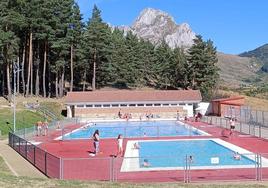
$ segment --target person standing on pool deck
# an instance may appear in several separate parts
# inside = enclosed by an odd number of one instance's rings
[[[230,137],[232,135],[234,130],[235,130],[235,120],[236,119],[232,118],[230,120]]]
[[[94,135],[93,133],[93,138],[94,144],[95,154],[99,153],[99,142],[100,138],[99,134],[99,130],[95,130]]]
[[[122,134],[119,134],[117,140],[118,147],[117,156],[119,155],[123,156],[123,138]]]

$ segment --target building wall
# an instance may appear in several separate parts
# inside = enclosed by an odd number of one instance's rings
[[[138,118],[141,116],[145,116],[146,114],[150,114],[157,115],[161,117],[173,117],[173,118],[177,116],[177,112],[182,117],[189,116],[188,114],[192,115],[193,113],[193,106],[187,106],[186,108],[184,107],[129,107],[121,108],[123,107],[113,108],[78,108],[76,107],[74,111],[75,111],[74,116],[77,117],[90,117],[94,118],[99,117],[108,117],[117,118],[118,116],[118,112],[120,111],[122,115],[126,114],[127,113],[131,113],[133,118]]]
[[[216,101],[212,101],[212,113],[211,111],[212,115],[220,115],[219,110],[220,112],[220,104],[219,106],[220,102]]]

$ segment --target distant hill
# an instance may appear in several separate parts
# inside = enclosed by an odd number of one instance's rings
[[[245,52],[239,55],[239,56],[244,57],[256,58],[258,60],[263,64],[260,70],[265,72],[268,73],[268,44],[266,44],[262,46],[255,49],[251,51]]]
[[[241,85],[245,85],[249,84],[248,78],[249,79],[254,79],[260,77],[257,73],[261,66],[251,58],[246,57],[242,57],[235,55],[220,53],[220,52],[217,54],[218,58],[218,66],[220,70],[221,85],[234,88],[240,87]]]

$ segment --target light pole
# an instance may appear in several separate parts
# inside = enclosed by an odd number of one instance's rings
[[[16,64],[14,60],[13,65],[13,76],[14,74],[13,78],[14,78],[13,82],[14,86],[13,97],[13,133],[15,133],[16,129],[16,99],[15,101],[16,95],[16,73],[22,70],[20,69],[19,68],[18,61]]]

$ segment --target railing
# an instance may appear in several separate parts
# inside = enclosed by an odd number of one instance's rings
[[[164,153],[160,156],[132,157],[116,157],[112,155],[109,157],[88,156],[88,158],[60,158],[48,152],[43,148],[35,145],[27,140],[28,136],[24,136],[35,132],[21,131],[20,136],[9,132],[9,145],[22,156],[47,176],[52,178],[65,179],[98,180],[106,181],[133,182],[156,182],[179,181],[187,183],[191,182],[214,181],[239,181],[250,180],[255,181],[268,180],[268,153],[240,153],[241,159],[235,161],[233,154],[222,152],[224,151],[215,151],[212,155],[208,157],[207,152],[201,146],[199,154],[192,154],[188,152],[180,157],[171,153]],[[229,126],[227,119],[216,118],[216,119],[205,117],[205,122],[216,124],[225,128]],[[71,122],[77,123],[77,119],[72,119],[61,123],[63,128]],[[226,160],[231,160],[231,163],[221,164]],[[58,123],[49,126],[54,129]],[[241,163],[245,158],[247,163]],[[148,167],[143,163],[147,161]],[[25,138],[20,138],[22,134]]]
[[[251,135],[262,138],[268,138],[268,128],[265,123],[263,124],[258,123],[260,124],[253,123],[249,121],[244,121],[246,120],[239,121],[242,119],[238,118],[235,118],[235,131],[242,132],[240,133]],[[222,127],[220,128],[230,129],[230,119],[228,118],[212,116],[203,116],[201,120],[202,122],[217,126]]]
[[[12,133],[9,133],[9,146],[11,147],[27,160],[47,176],[53,178],[61,178],[61,159],[48,152],[41,148],[36,146],[30,142]]]
[[[223,181],[238,180],[255,180],[255,181],[268,179],[267,159],[262,158],[264,157],[268,157],[268,154],[262,154],[246,153],[240,154],[242,159],[236,160],[230,154],[220,153],[214,153],[210,158],[204,153],[207,151],[203,151],[196,155],[188,154],[180,158],[172,154],[160,156],[146,156],[148,166],[144,165],[145,157],[123,157],[125,158],[111,156],[102,158],[98,157],[82,158],[64,158],[62,159],[49,153],[43,149],[9,132],[9,145],[42,172],[49,177],[53,178],[66,179],[96,180],[111,181],[156,182],[157,181],[182,181],[187,183],[191,182],[210,181],[215,181],[219,180]],[[221,164],[221,161],[225,161],[226,159],[231,160],[231,165],[225,164]],[[242,162],[244,159],[248,161],[244,165]]]
[[[209,158],[201,153],[197,155],[186,155],[180,158],[174,155],[164,156],[156,156],[146,157],[148,162],[148,166],[144,166],[144,158],[132,157],[116,157],[100,158],[96,157],[77,159],[63,159],[62,162],[63,179],[97,180],[107,181],[148,182],[158,182],[179,181],[187,183],[191,182],[214,181],[234,181],[248,180],[259,181],[267,178],[267,173],[268,171],[267,166],[263,167],[262,164],[262,155],[250,153],[241,154],[241,160],[232,159],[233,156],[224,153],[218,154],[214,154],[214,157]],[[228,158],[232,161],[232,165],[222,164],[224,165],[217,164]],[[247,164],[242,164],[243,158],[248,160]],[[203,163],[205,160],[207,164]],[[166,167],[162,165],[167,165]]]
[[[77,118],[67,118],[65,119],[60,121],[56,120],[53,121],[48,124],[48,129],[46,135],[47,136],[49,136],[54,133],[55,133],[56,128],[58,130],[64,130],[60,132],[62,133],[60,134],[65,133],[70,130],[69,129],[68,127],[73,124],[80,125],[79,119]],[[41,134],[39,133],[38,132],[37,128],[34,124],[33,126],[27,128],[23,128],[18,130],[16,130],[15,134],[20,137],[27,140],[30,140],[37,135],[39,135],[41,136],[45,134],[45,130],[41,130]]]
[[[59,117],[52,112],[50,110],[43,106],[38,106],[40,107],[36,108],[38,112],[39,111],[45,115],[45,116],[49,117],[53,120],[59,120]]]

